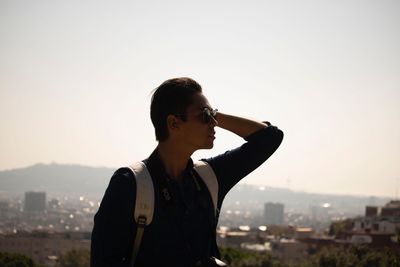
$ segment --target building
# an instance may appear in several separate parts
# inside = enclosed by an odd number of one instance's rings
[[[379,213],[380,215],[380,209],[378,207],[374,206],[366,206],[365,216],[368,217],[374,217],[378,216]]]
[[[0,200],[0,218],[2,218],[6,216],[9,211],[9,202],[7,201]]]
[[[44,192],[25,192],[24,207],[24,212],[44,212],[46,209],[46,193]]]
[[[400,220],[400,200],[393,200],[391,201],[381,208],[381,216],[384,217],[399,218]]]
[[[400,218],[400,200],[392,200],[389,202],[382,207],[374,206],[368,206],[366,207],[365,216],[368,217],[375,217],[396,218]]]
[[[284,223],[284,205],[280,203],[272,203],[268,202],[270,203],[265,203],[264,208],[264,223],[267,225],[283,225]]]
[[[81,232],[77,233],[56,233],[34,232],[32,233],[21,233],[5,235],[0,235],[0,251],[14,253],[19,253],[27,256],[31,258],[37,263],[48,266],[56,266],[58,260],[60,256],[74,249],[81,249],[89,251],[90,247],[90,233],[85,233]]]
[[[298,227],[295,231],[294,238],[298,240],[308,239],[312,237],[314,233],[314,230],[312,228]]]
[[[351,244],[366,244],[372,247],[382,248],[383,247],[398,247],[400,228],[400,201],[396,200],[393,200],[383,206],[366,206],[365,212],[365,216],[353,219],[351,224],[351,228],[347,228],[342,242],[347,242]]]

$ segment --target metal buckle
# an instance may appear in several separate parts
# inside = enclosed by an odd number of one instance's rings
[[[146,224],[147,218],[144,216],[140,216],[139,215],[137,224],[140,226],[145,226]]]

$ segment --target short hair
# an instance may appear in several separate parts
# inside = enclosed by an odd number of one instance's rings
[[[156,141],[165,141],[169,136],[167,124],[167,119],[168,115],[186,114],[187,108],[192,104],[193,96],[197,93],[202,93],[202,88],[195,80],[186,77],[176,78],[167,80],[154,90],[151,101],[150,114],[153,125],[155,129]],[[186,116],[182,116],[182,120],[186,120]]]

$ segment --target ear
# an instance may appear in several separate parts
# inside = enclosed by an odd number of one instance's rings
[[[175,131],[178,129],[179,129],[179,120],[176,116],[172,115],[168,115],[167,120],[167,125],[168,129],[170,132]]]

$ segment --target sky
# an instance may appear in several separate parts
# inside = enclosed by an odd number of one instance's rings
[[[0,170],[20,168],[40,163],[76,164],[117,168],[147,157],[157,145],[149,115],[151,91],[166,79],[187,76],[199,82],[211,105],[222,112],[258,120],[267,120],[284,131],[285,135],[282,145],[268,161],[244,179],[242,183],[285,188],[306,192],[398,197],[400,193],[400,3],[396,0],[342,0],[334,1],[320,0],[178,1],[45,1],[0,0]],[[218,129],[214,149],[195,152],[193,160],[215,155],[244,143],[242,139],[222,129]]]

